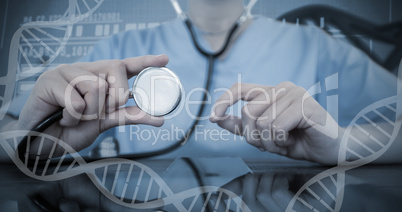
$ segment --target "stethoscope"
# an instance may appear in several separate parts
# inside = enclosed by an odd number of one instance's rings
[[[175,73],[165,67],[151,67],[143,70],[136,78],[132,90],[130,93],[130,98],[133,98],[139,108],[151,115],[158,116],[163,116],[168,114],[176,108],[180,102],[182,89],[182,86],[179,79]],[[252,18],[251,11],[257,0],[251,0],[245,8],[242,15],[237,20],[229,30],[223,45],[217,52],[209,52],[200,45],[195,34],[192,23],[185,13],[182,10],[177,0],[170,0],[179,18],[181,18],[187,28],[193,43],[198,52],[206,58],[208,63],[207,70],[207,76],[204,85],[204,90],[209,91],[214,70],[215,61],[226,51],[233,36],[241,24],[249,18]],[[205,108],[205,104],[202,103],[198,111],[196,120],[194,120],[189,129],[183,136],[183,137],[170,146],[163,149],[149,152],[121,155],[116,157],[137,159],[151,157],[168,153],[178,148],[190,138],[194,130],[198,124]],[[163,102],[156,102],[157,98],[150,98],[150,94],[156,92],[148,90],[152,82],[150,82],[154,77],[161,79],[157,82],[162,84],[164,88],[168,85],[171,89],[160,89],[168,94],[173,99],[169,103]],[[62,108],[43,120],[30,131],[42,132],[56,122],[62,119]],[[25,158],[25,153],[29,135],[26,135],[21,141],[17,148],[19,157],[23,162]],[[155,107],[148,107],[153,100],[155,105],[165,104],[161,110],[159,110]],[[207,92],[205,91],[201,101],[206,103],[207,97]],[[89,162],[97,159],[91,158],[86,158]]]

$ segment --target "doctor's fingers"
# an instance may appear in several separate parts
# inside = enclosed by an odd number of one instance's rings
[[[104,98],[106,94],[105,89],[106,84],[102,80],[90,73],[80,71],[81,77],[74,80],[70,79],[69,76],[64,75],[63,71],[59,70],[63,67],[59,67],[55,70],[48,71],[40,76],[34,88],[33,93],[35,97],[35,102],[39,102],[39,109],[51,113],[55,111],[48,111],[57,109],[54,109],[60,106],[63,108],[63,117],[60,123],[63,126],[74,126],[78,124],[83,117],[84,114],[86,119],[88,119],[89,114],[97,114],[100,108],[102,108],[104,103]],[[99,98],[103,99],[98,106]],[[103,91],[103,97],[98,93]],[[69,69],[72,73],[77,70]],[[99,92],[94,91],[96,87]]]
[[[260,133],[257,128],[256,123],[258,119],[264,112],[269,105],[269,101],[268,103],[263,96],[261,101],[258,100],[261,99],[261,95],[255,98],[255,99],[244,106],[241,111],[242,129],[242,134],[245,138],[248,143],[259,148],[261,147],[260,144]]]
[[[139,72],[148,67],[158,67],[167,65],[169,58],[165,55],[160,55],[156,56],[152,55],[148,55],[146,56],[128,58],[121,60],[108,60],[98,61],[90,63],[78,63],[73,65],[81,67],[94,73],[106,75],[106,79],[109,85],[109,94],[107,100],[107,106],[108,110],[105,112],[112,112],[119,107],[124,105],[128,101],[129,95],[129,91],[128,80],[139,73]]]
[[[283,155],[288,155],[288,147],[289,147],[295,144],[295,139],[291,139],[290,133],[291,135],[298,135],[294,133],[303,133],[305,127],[303,123],[303,116],[300,111],[301,109],[299,105],[292,104],[287,108],[272,122],[272,126],[270,131],[265,131],[265,133],[271,133],[270,136],[264,134],[261,136],[261,140],[262,144],[266,150],[273,153],[277,153]],[[267,125],[267,123],[264,123],[264,120],[262,120],[260,125]]]
[[[148,55],[146,56],[134,57],[121,60],[101,60],[93,62],[79,62],[72,65],[79,68],[84,69],[97,75],[104,74],[108,76],[115,76],[117,79],[119,75],[126,76],[128,79],[136,75],[144,69],[148,67],[159,67],[167,65],[169,58],[165,55]]]
[[[236,116],[228,115],[227,115],[225,119],[216,121],[217,125],[224,129],[225,129],[234,134],[242,136],[246,136],[243,134],[247,133],[249,137],[253,138],[253,140],[249,139],[249,141],[246,137],[246,141],[250,144],[260,149],[261,150],[263,150],[261,143],[258,139],[259,139],[259,132],[255,130],[248,130],[251,128],[248,126],[243,126],[243,122],[242,118]]]
[[[227,116],[225,115],[227,108],[231,106],[240,100],[246,101],[250,101],[256,97],[263,93],[266,94],[268,89],[272,87],[268,86],[264,86],[253,84],[240,83],[236,83],[228,90],[222,94],[214,104],[210,118],[211,121],[214,122],[225,119]]]
[[[269,107],[260,117],[256,122],[257,128],[260,133],[260,139],[266,150],[277,153],[286,154],[285,149],[277,147],[284,147],[292,145],[292,140],[289,140],[289,132],[298,127],[300,127],[299,124],[303,122],[302,107],[302,97],[306,91],[302,88],[294,86],[295,87],[290,87],[286,93]]]
[[[241,136],[243,136],[245,131],[243,125],[242,120],[240,117],[229,115],[227,115],[225,119],[215,121],[219,127],[220,127],[227,130],[232,133]],[[247,142],[253,145],[254,144],[256,147],[261,149],[262,147],[263,146],[259,146],[260,142],[252,141],[251,140],[252,143],[250,143],[250,141],[246,139]],[[256,135],[252,135],[254,136],[258,136],[258,134]],[[254,130],[253,133],[256,133]]]
[[[225,117],[225,119],[216,121],[216,122],[220,127],[225,129],[234,134],[238,135],[243,136],[243,131],[242,120],[240,117],[229,115],[228,114],[226,119]]]
[[[294,88],[293,84],[285,82],[267,90],[265,90],[255,97],[246,105],[242,109],[242,115],[243,133],[247,141],[252,145],[257,147],[261,147],[260,141],[261,141],[260,137],[263,136],[271,135],[271,133],[266,131],[271,131],[272,127],[271,124],[265,124],[268,123],[272,123],[278,115],[290,105],[294,98],[299,98],[292,93],[297,93],[297,89]],[[261,120],[268,120],[262,124]]]
[[[162,67],[167,65],[169,61],[169,59],[167,55],[149,55],[137,57],[127,58],[122,60],[122,61],[125,65],[127,72],[128,79],[134,76],[139,74],[143,69],[150,67]]]
[[[240,100],[247,101],[253,101],[257,97],[261,98],[258,100],[263,102],[262,103],[272,103],[282,98],[289,90],[293,90],[296,86],[290,82],[284,82],[274,86],[264,86],[255,84],[239,83],[234,84],[231,88],[222,94],[215,103],[213,107],[210,119],[212,122],[216,122],[219,120],[225,119],[226,117],[225,115],[227,108],[231,106]]]
[[[117,108],[124,105],[128,101],[129,93],[127,70],[126,64],[119,60],[99,60],[101,61],[90,62],[74,63],[73,66],[90,72],[104,79],[108,84],[108,94],[106,103],[107,111],[105,112],[112,112]]]
[[[102,117],[104,112],[105,101],[109,85],[103,77],[95,75],[93,73],[71,66],[67,65],[67,68],[64,68],[59,71],[60,75],[65,79],[68,84],[65,90],[64,96],[69,114],[75,116],[79,117],[77,111],[71,110],[72,108],[68,107],[72,91],[75,90],[80,94],[83,99],[85,104],[85,108],[82,114],[81,120],[93,120],[98,119]]]
[[[273,153],[286,154],[286,149],[280,147],[286,146],[290,144],[288,138],[288,131],[282,128],[282,122],[292,118],[292,114],[286,112],[291,105],[291,101],[280,101],[270,106],[259,118],[256,122],[256,126],[259,132],[260,138],[258,146],[263,148],[265,150]]]
[[[167,65],[169,58],[165,55],[148,55],[144,56],[127,58],[122,60],[102,60],[91,62],[81,62],[75,63],[72,65],[80,68],[84,69],[93,73],[97,75],[102,74],[121,74],[116,70],[124,70],[127,77],[130,78],[138,74],[139,72],[148,67],[159,67]]]
[[[162,126],[164,123],[164,118],[162,117],[157,117],[151,116],[147,114],[136,106],[125,106],[127,107],[122,107],[110,113],[106,114],[105,118],[102,118],[100,124],[100,131],[104,131],[113,127],[125,125],[138,124],[144,124],[153,126],[158,127]]]

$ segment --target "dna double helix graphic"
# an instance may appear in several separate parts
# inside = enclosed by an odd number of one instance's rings
[[[177,193],[174,193],[160,176],[149,167],[141,163],[127,159],[113,158],[100,160],[88,163],[71,147],[60,139],[48,135],[30,131],[9,131],[0,134],[0,144],[20,170],[29,177],[44,181],[54,181],[69,178],[84,173],[86,173],[95,186],[108,198],[114,202],[123,206],[138,209],[148,209],[172,205],[180,211],[191,211],[200,206],[202,211],[209,207],[211,196],[217,196],[217,201],[213,206],[215,210],[224,211],[241,211],[248,212],[250,210],[240,197],[234,193],[226,189],[214,186],[209,186],[197,187]],[[18,146],[18,142],[25,133],[29,135],[25,153],[25,160],[21,161],[16,150]],[[56,149],[60,149],[64,151],[60,157],[53,158]],[[38,148],[31,148],[31,142],[35,139],[39,143]],[[51,146],[49,154],[44,156],[43,149],[46,146]],[[66,160],[67,155],[71,156],[72,160]],[[28,160],[29,156],[34,158]]]
[[[3,91],[0,95],[0,109],[1,107],[0,119],[4,118],[5,113],[8,109],[13,95],[16,81],[22,80],[40,73],[51,64],[54,60],[63,50],[72,33],[73,25],[89,16],[102,4],[103,0],[69,0],[69,6],[61,18],[53,21],[38,21],[25,23],[15,32],[12,38],[9,52],[9,56],[7,72],[5,76],[0,77],[0,87],[4,87]],[[48,45],[50,43],[56,43],[56,47],[52,48]],[[29,50],[24,50],[22,46],[27,46]],[[35,57],[28,57],[29,52]],[[33,45],[33,42],[36,42],[40,45]],[[49,54],[44,54],[45,50]]]
[[[376,102],[368,106],[358,113],[348,126],[345,131],[342,137],[338,157],[338,165],[315,176],[305,183],[297,192],[289,203],[286,210],[287,212],[298,211],[340,211],[343,202],[345,182],[345,171],[353,169],[365,165],[375,160],[385,153],[396,139],[401,127],[400,113],[402,105],[402,84],[400,79],[397,79],[397,95]],[[399,78],[402,76],[402,60],[398,72]],[[379,122],[373,119],[379,116],[382,120]]]

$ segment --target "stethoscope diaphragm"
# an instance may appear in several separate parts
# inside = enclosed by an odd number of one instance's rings
[[[182,86],[180,81],[178,77],[174,72],[169,69],[165,67],[148,67],[140,72],[134,81],[130,95],[134,100],[137,106],[143,111],[152,116],[164,116],[172,112],[179,104],[181,100],[182,94]]]

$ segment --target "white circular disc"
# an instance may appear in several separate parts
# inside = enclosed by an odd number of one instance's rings
[[[177,107],[181,100],[182,90],[182,86],[179,79],[175,73],[165,67],[149,67],[140,72],[140,73],[136,78],[133,84],[133,96],[134,100],[139,108],[150,115],[155,116],[163,116],[168,114],[174,110]]]

